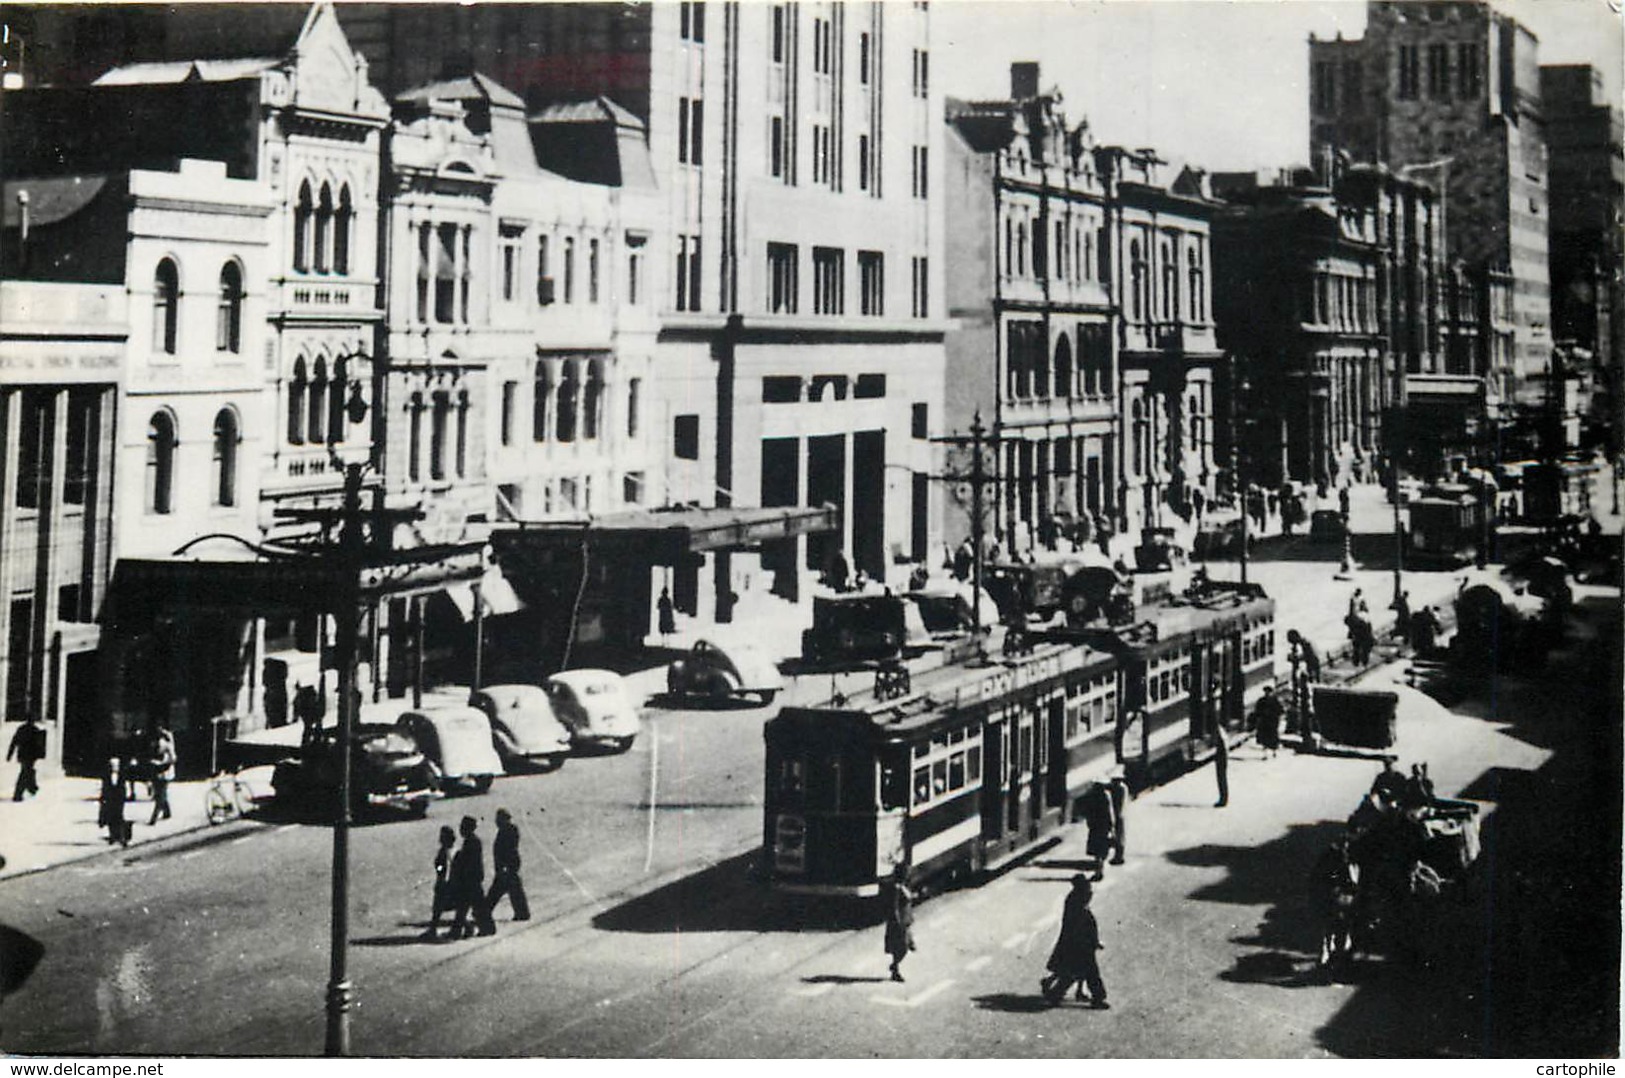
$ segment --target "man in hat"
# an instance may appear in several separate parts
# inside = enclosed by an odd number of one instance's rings
[[[1100,974],[1096,952],[1102,949],[1097,921],[1090,907],[1092,899],[1092,885],[1087,875],[1079,874],[1073,877],[1072,888],[1065,901],[1060,932],[1047,964],[1051,975],[1043,980],[1043,994],[1053,1004],[1063,998],[1068,987],[1077,985],[1077,999],[1083,1000],[1082,989],[1087,985],[1091,1008],[1108,1010],[1107,991]]]

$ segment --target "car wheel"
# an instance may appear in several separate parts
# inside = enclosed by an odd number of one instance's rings
[[[777,690],[770,689],[766,690],[761,690],[758,694],[763,706],[770,706],[774,701],[777,694]]]
[[[634,737],[629,736],[622,738],[616,739],[613,744],[616,751],[622,753],[628,751],[634,742]]]
[[[474,791],[481,794],[486,793],[491,787],[495,777],[491,775],[481,775],[474,778],[472,784]]]
[[[430,801],[426,797],[413,802],[410,807],[410,814],[413,819],[422,819],[426,817],[429,809]]]

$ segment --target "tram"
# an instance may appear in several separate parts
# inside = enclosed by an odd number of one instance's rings
[[[824,706],[785,708],[765,726],[764,870],[773,888],[798,894],[873,896],[900,863],[915,883],[973,875],[999,868],[1077,817],[1078,800],[1122,765],[1133,782],[1150,782],[1156,763],[1199,755],[1216,722],[1231,732],[1241,729],[1247,704],[1273,679],[1274,605],[1256,586],[1211,586],[1197,593],[1139,609],[1137,623],[1085,625],[1012,654],[924,671],[905,683],[877,681],[875,688]]]

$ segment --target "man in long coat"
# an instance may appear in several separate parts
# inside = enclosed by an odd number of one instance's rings
[[[1053,1003],[1063,997],[1068,987],[1078,984],[1080,1000],[1082,987],[1087,986],[1090,996],[1090,1006],[1095,1009],[1108,1009],[1107,992],[1099,971],[1096,952],[1102,949],[1097,921],[1090,907],[1092,899],[1092,886],[1087,876],[1080,874],[1073,877],[1072,889],[1065,901],[1060,932],[1047,964],[1052,976],[1044,979],[1045,997]]]
[[[472,935],[476,927],[479,935],[486,936],[495,934],[495,927],[486,904],[483,884],[484,876],[483,843],[476,833],[478,823],[472,816],[464,816],[459,824],[463,842],[453,858],[450,873],[450,884],[455,913],[449,936],[453,940]],[[473,915],[474,925],[467,924],[471,911]]]

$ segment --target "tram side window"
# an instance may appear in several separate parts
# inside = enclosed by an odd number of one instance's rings
[[[1180,675],[1181,687],[1184,692],[1189,693],[1191,682],[1191,672],[1189,664],[1181,668]]]
[[[913,790],[913,802],[916,807],[928,803],[931,795],[930,774],[930,767],[916,767],[914,771]]]
[[[962,789],[966,784],[965,752],[961,751],[953,753],[948,762],[948,786],[952,789]]]
[[[948,790],[948,762],[944,759],[939,759],[932,764],[931,773],[931,789],[934,796],[944,795]]]
[[[980,745],[974,745],[969,747],[966,754],[967,772],[967,783],[978,783],[981,778],[981,763],[982,751]]]

